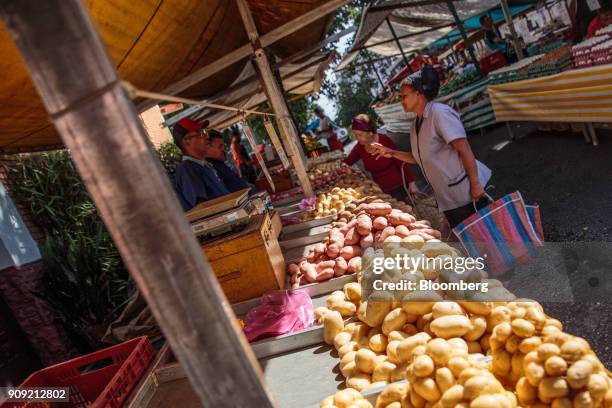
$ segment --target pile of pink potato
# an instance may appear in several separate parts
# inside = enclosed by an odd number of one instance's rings
[[[355,211],[356,216],[343,226],[332,228],[325,242],[317,244],[306,259],[297,264],[289,264],[288,267],[292,288],[311,283],[323,281],[348,274],[361,272],[361,253],[370,246],[379,247],[384,243],[408,243],[439,242],[441,237],[440,232],[432,228],[429,222],[425,220],[417,221],[414,216],[397,209],[393,209],[391,205],[380,200],[374,200],[379,202],[363,203],[358,206]]]

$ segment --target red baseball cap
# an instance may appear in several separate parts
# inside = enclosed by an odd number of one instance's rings
[[[204,122],[197,122],[189,118],[183,118],[177,122],[177,124],[185,129],[190,132],[193,131],[198,131],[204,128],[208,127],[209,123],[211,123],[207,120],[202,121]]]

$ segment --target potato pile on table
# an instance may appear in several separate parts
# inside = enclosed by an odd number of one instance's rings
[[[541,305],[530,299],[514,299],[507,301],[473,302],[454,300],[447,293],[413,291],[400,301],[388,298],[388,293],[378,293],[366,300],[361,298],[361,283],[346,284],[343,291],[336,291],[328,297],[326,306],[315,310],[318,321],[323,323],[325,342],[334,346],[340,359],[339,367],[347,388],[362,392],[372,387],[390,384],[378,397],[376,407],[459,408],[530,407],[612,407],[612,382],[609,374],[585,340],[564,332],[561,322],[546,315]],[[482,277],[494,289],[505,290],[500,282]],[[406,379],[407,383],[391,384]]]
[[[400,245],[410,245],[427,242],[439,242],[440,233],[432,228],[426,220],[417,221],[413,215],[398,209],[394,209],[388,202],[372,197],[368,197],[344,207],[344,211],[340,212],[341,221],[332,228],[326,241],[315,246],[306,259],[298,264],[288,264],[288,272],[291,278],[291,286],[295,288],[305,284],[324,281],[334,277],[342,276],[348,273],[359,273],[361,269],[361,254],[366,248],[383,246],[381,244],[396,243]]]

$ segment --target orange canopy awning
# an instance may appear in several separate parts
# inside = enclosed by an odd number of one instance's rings
[[[84,3],[121,77],[141,89],[159,92],[180,79],[226,55],[249,41],[235,2],[228,0],[88,0]],[[0,151],[31,151],[61,146],[61,140],[51,123],[30,78],[25,65],[5,27],[0,22],[0,70],[4,77],[0,87]],[[248,0],[260,36],[302,15],[325,2],[325,0]],[[323,38],[329,25],[330,17],[319,20],[274,43],[270,48],[275,55],[282,59],[309,47]],[[208,98],[230,86],[244,69],[247,57],[180,93],[184,97]]]

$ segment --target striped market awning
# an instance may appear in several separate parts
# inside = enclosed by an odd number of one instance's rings
[[[612,123],[612,64],[588,68],[566,71],[559,74],[527,80],[489,86],[489,93],[497,121],[527,121],[577,123]]]

